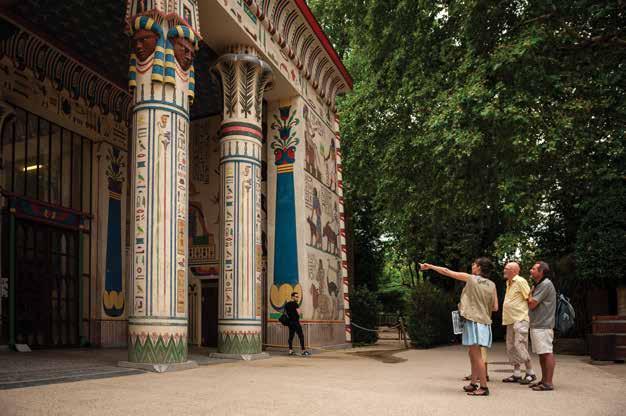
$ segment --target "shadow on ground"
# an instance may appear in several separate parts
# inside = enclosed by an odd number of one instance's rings
[[[403,348],[402,349],[384,350],[378,350],[350,352],[348,354],[371,359],[384,363],[391,364],[395,364],[408,361],[406,358],[396,357],[395,354],[407,351],[407,349]]]

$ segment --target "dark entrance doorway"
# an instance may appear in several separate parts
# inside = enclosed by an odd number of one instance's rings
[[[201,322],[202,326],[202,345],[209,347],[217,347],[218,329],[217,316],[218,318],[218,305],[219,299],[217,282],[205,282],[202,287],[202,302],[201,306],[202,314]]]
[[[16,252],[15,298],[16,342],[28,344],[32,348],[74,346],[79,345],[79,312],[78,243],[78,232],[30,221],[18,220],[16,224],[15,244]]]

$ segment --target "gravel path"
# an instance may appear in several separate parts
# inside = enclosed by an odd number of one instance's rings
[[[510,374],[511,367],[505,364],[504,346],[498,343],[489,354],[492,396],[488,397],[468,397],[460,390],[463,383],[460,379],[468,372],[467,350],[459,346],[445,347],[428,350],[402,350],[398,344],[387,344],[381,346],[320,353],[308,358],[275,356],[267,360],[221,364],[181,372],[160,374],[150,373],[0,391],[0,412],[1,416],[24,415],[230,415],[420,415],[530,415],[595,415],[626,416],[626,365],[593,366],[587,357],[558,356],[555,378],[556,391],[551,392],[533,392],[524,386],[504,384],[500,380]]]

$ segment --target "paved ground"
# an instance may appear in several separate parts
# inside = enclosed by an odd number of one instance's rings
[[[275,356],[267,360],[206,366],[182,372],[161,374],[151,373],[15,389],[0,391],[0,412],[1,416],[20,415],[224,415],[437,415],[527,415],[537,408],[544,415],[626,415],[626,365],[592,366],[586,357],[558,356],[555,382],[557,390],[550,392],[533,392],[524,386],[504,384],[498,381],[509,374],[509,366],[496,363],[505,361],[503,345],[496,345],[489,355],[491,380],[491,397],[469,397],[460,391],[460,377],[466,374],[468,366],[465,349],[457,346],[423,350],[401,350],[399,346],[389,344],[379,347],[322,353],[309,358]]]
[[[0,390],[44,385],[58,383],[143,374],[145,373],[140,370],[119,367],[117,363],[128,359],[127,349],[67,348],[69,349],[43,350],[38,350],[28,353],[17,354],[6,350],[0,352]],[[226,363],[234,360],[211,359],[208,354],[216,349],[192,347],[189,352],[189,359],[194,360],[199,366]]]

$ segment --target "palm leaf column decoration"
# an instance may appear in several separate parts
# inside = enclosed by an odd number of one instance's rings
[[[274,115],[275,122],[271,126],[273,130],[277,130],[278,134],[274,136],[274,140],[271,146],[274,153],[277,170],[276,205],[274,262],[274,276],[270,294],[270,301],[273,308],[277,311],[281,311],[293,292],[298,292],[302,300],[302,289],[299,281],[296,230],[294,182],[293,167],[294,169],[296,147],[299,143],[299,139],[295,137],[296,133],[292,129],[301,121],[295,117],[296,111],[291,112],[291,106],[279,107],[279,117]]]
[[[109,148],[106,158],[109,163],[107,167],[106,172],[108,183],[108,212],[106,258],[105,289],[103,295],[103,306],[106,314],[111,317],[118,317],[122,315],[124,311],[124,296],[122,282],[122,243],[121,228],[122,224],[121,209],[121,198],[125,164],[124,157],[119,149]]]

